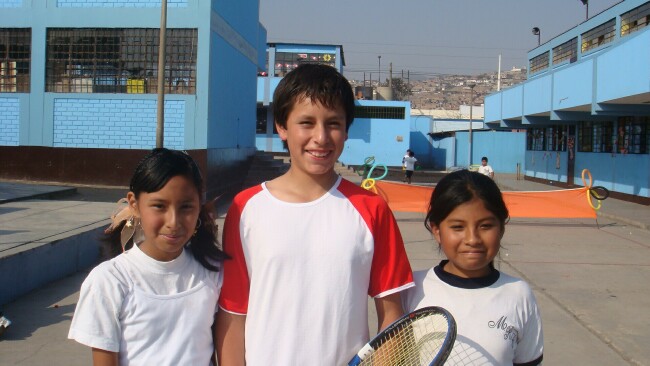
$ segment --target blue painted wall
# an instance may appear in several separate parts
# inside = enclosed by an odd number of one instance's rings
[[[0,117],[0,129],[2,132],[0,135],[0,145],[7,146],[17,146],[19,143],[20,115],[20,100],[17,98],[0,98]]]
[[[559,69],[553,76],[552,102],[552,106],[548,106],[545,111],[553,109],[559,110],[576,107],[582,105],[590,104],[592,99],[593,83],[593,59],[588,59],[570,68]],[[551,96],[545,94],[546,101],[551,100]]]
[[[436,162],[434,158],[433,149],[432,138],[427,135],[428,132],[432,131],[432,119],[427,116],[415,115],[410,117],[410,149],[414,152],[415,156],[418,160],[418,163],[424,168],[433,168]]]
[[[374,156],[377,163],[381,163],[390,166],[401,166],[401,161],[404,154],[410,145],[410,119],[408,118],[403,120],[387,119],[355,119],[349,131],[348,140],[340,159],[344,164],[359,165],[363,164],[366,157]],[[406,116],[410,115],[410,103],[397,101],[382,101],[360,100],[356,102],[363,106],[381,106],[404,107],[406,111]]]
[[[165,146],[186,149],[227,148],[254,148],[256,74],[260,53],[264,55],[266,31],[259,23],[259,2],[252,0],[228,3],[211,0],[168,0],[167,28],[198,28],[197,86],[195,95],[166,95],[165,118],[170,123]],[[32,29],[32,56],[30,94],[0,93],[0,100],[18,98],[18,144],[24,146],[52,146],[85,147],[89,145],[86,141],[76,145],[68,138],[62,140],[62,135],[55,136],[55,131],[62,131],[63,125],[74,118],[92,121],[90,112],[79,109],[76,115],[70,110],[63,112],[52,107],[62,100],[80,99],[87,103],[82,109],[89,105],[98,106],[97,117],[109,113],[100,106],[120,100],[119,109],[108,120],[115,122],[117,118],[125,117],[125,122],[131,121],[147,127],[151,122],[151,106],[156,104],[156,95],[45,93],[45,70],[46,29],[52,27],[109,27],[158,28],[160,21],[160,0],[42,0],[31,2],[12,0],[0,0],[0,7],[8,10],[0,12],[0,27],[26,27]],[[123,143],[106,136],[102,143],[92,143],[95,147],[147,149],[151,147],[149,138],[140,139],[141,145]],[[17,113],[13,110],[0,109],[0,126],[3,130],[15,127]],[[0,140],[0,145],[15,146],[17,137],[13,135]],[[144,110],[134,118],[131,112],[144,106]]]
[[[596,102],[603,102],[631,95],[650,92],[650,25],[642,31],[638,31],[624,38],[624,42],[598,56],[598,61],[596,75],[597,84],[596,97]]]
[[[57,98],[53,100],[53,147],[107,148],[128,149],[152,148],[156,147],[157,107],[157,100],[107,99]],[[165,146],[176,149],[182,149],[184,145],[185,102],[177,100],[166,100],[165,105],[165,117],[164,136]]]
[[[212,54],[209,103],[207,107],[209,111],[209,123],[207,135],[209,148],[253,148],[255,144],[256,101],[255,97],[256,91],[257,65],[240,53],[233,52],[232,46],[216,35],[212,40],[210,49]]]

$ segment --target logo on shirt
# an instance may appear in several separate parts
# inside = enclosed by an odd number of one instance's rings
[[[498,321],[488,321],[488,327],[499,330],[503,332],[503,339],[510,342],[513,349],[515,348],[518,335],[518,330],[513,326],[508,324],[506,316],[501,316]]]

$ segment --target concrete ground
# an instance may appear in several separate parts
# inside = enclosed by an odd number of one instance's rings
[[[508,224],[498,265],[502,271],[524,278],[531,284],[541,308],[545,337],[545,365],[650,365],[650,318],[646,312],[650,305],[650,230],[650,207],[609,198],[604,202],[597,219],[514,219]],[[78,295],[80,284],[88,273],[88,269],[45,285],[3,306],[4,314],[14,322],[0,340],[0,365],[87,365],[91,363],[90,350],[66,339],[68,329]],[[14,246],[22,241],[35,243],[44,238],[76,231],[84,223],[66,218],[70,211],[64,208],[77,204],[106,218],[112,211],[112,203],[123,194],[121,190],[109,191],[87,189],[75,195],[46,201],[25,199],[0,204],[0,251],[5,244]],[[397,212],[397,218],[411,263],[414,270],[425,269],[437,264],[442,257],[430,235],[423,227],[423,214]],[[547,190],[555,187],[519,180],[509,175],[499,175],[496,179],[503,190]],[[15,225],[32,216],[50,223],[47,233],[32,225],[33,235],[29,236],[30,226],[24,226],[21,233],[13,233]],[[54,205],[48,215],[41,215],[46,202]],[[377,326],[371,311],[371,330]],[[94,223],[103,226],[106,220]],[[88,214],[88,221],[96,220]]]

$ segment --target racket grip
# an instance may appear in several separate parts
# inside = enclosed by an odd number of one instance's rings
[[[354,357],[348,364],[348,366],[355,366],[360,364],[362,360],[366,358],[367,356],[373,352],[374,352],[374,348],[369,344],[366,344]]]

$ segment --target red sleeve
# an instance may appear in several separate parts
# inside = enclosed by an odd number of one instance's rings
[[[383,201],[377,207],[377,215],[371,227],[374,240],[374,254],[371,269],[369,289],[368,293],[371,297],[398,292],[390,290],[398,290],[402,287],[406,288],[408,284],[413,284],[413,279],[412,272],[405,248],[402,236],[396,221],[387,204]]]
[[[374,242],[374,252],[372,261],[368,294],[372,297],[393,293],[409,287],[413,284],[413,275],[398,225],[387,203],[379,196],[344,180],[339,188],[349,199],[363,218],[371,231]]]
[[[243,210],[247,201],[258,192],[262,186],[249,189],[238,194],[233,201],[229,209],[225,220],[222,241],[224,251],[232,258],[224,261],[223,270],[223,283],[219,300],[220,307],[227,311],[239,314],[246,314],[248,305],[250,282],[240,234],[240,223]]]

